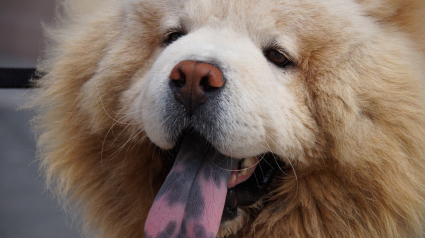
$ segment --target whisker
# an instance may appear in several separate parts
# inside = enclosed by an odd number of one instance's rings
[[[126,159],[128,155],[128,152],[134,148],[137,144],[137,143],[139,140],[136,141],[132,140],[131,141],[133,142],[130,142],[130,143],[127,150],[123,160],[121,164],[122,168],[123,167]],[[137,132],[135,136],[137,136],[141,134],[142,133],[144,132],[142,131],[138,131],[140,132]],[[131,144],[131,143],[135,143],[134,144],[132,147]],[[146,137],[147,136],[143,136],[142,139]]]
[[[99,98],[101,105],[106,115],[112,120],[118,123],[122,124],[126,124],[128,123],[121,122],[112,117],[107,111],[105,107],[101,96],[100,93],[97,83],[95,81],[95,86],[97,90],[97,94]],[[124,109],[125,108],[121,109],[124,110]]]
[[[223,168],[220,166],[214,163],[214,162],[211,158],[210,160],[213,165],[222,170],[227,171],[238,171],[238,172],[243,170],[246,169],[250,169],[258,165],[260,162],[262,158],[260,158],[256,163],[249,167],[242,169],[229,169]]]
[[[104,150],[107,137],[110,132],[111,132],[114,137],[115,137],[114,133],[113,132],[113,128],[117,123],[119,121],[114,120],[114,121],[111,126],[108,130],[103,140],[101,150],[101,163],[102,171],[105,172],[104,167],[103,158],[103,154]],[[112,143],[112,145],[115,141],[115,140]]]
[[[257,177],[255,173],[253,173],[254,176],[258,187],[260,188],[260,185]],[[260,167],[261,167],[261,166],[260,165]]]
[[[121,131],[117,136],[114,136],[115,138],[112,142],[111,144],[114,144],[121,134],[129,128],[132,124],[127,124]],[[131,122],[131,123],[135,121],[136,119],[134,118]]]
[[[259,164],[259,167],[264,178],[264,173],[262,169],[261,164]],[[266,159],[265,161],[264,156],[264,154],[261,159],[262,161],[264,159],[264,161],[268,162],[267,161]]]
[[[143,140],[148,136],[146,135],[144,136],[140,139],[137,141],[138,146],[137,147],[135,153],[137,154],[138,151],[143,142]]]
[[[298,177],[295,169],[292,163],[289,158],[285,157],[288,162],[289,163],[291,168],[294,173],[295,178],[297,186],[297,192],[298,194],[299,184]],[[266,136],[269,140],[275,144],[282,153],[283,155],[283,150],[273,139],[266,135]],[[286,174],[282,169],[280,166],[278,166],[279,170],[284,174]],[[278,165],[278,162],[276,158],[273,153],[272,153],[275,160]],[[271,149],[268,143],[267,144],[271,152]]]
[[[153,161],[154,159],[155,152],[157,147],[155,146],[153,151],[151,160]]]
[[[138,146],[139,147],[142,142],[147,136],[148,135],[145,135],[143,136],[134,143],[136,144],[132,146],[134,147],[130,148],[133,149],[137,144]],[[139,131],[138,135],[142,134],[144,131]]]
[[[116,122],[113,122],[113,123],[109,129],[104,137],[102,144],[100,156],[101,158],[100,157],[101,161],[101,165],[103,173],[105,172],[104,167],[103,158],[103,154],[106,141],[108,135],[111,131],[114,126],[115,126]]]
[[[108,157],[113,157],[111,156],[115,157],[118,153],[122,151],[127,144],[132,141],[135,137],[139,135],[139,132],[135,131],[134,133],[133,131],[129,138],[124,144],[119,147],[121,148],[118,148],[116,152],[115,152],[111,155]],[[124,128],[123,130],[125,130]]]

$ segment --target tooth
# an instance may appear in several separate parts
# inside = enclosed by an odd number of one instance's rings
[[[232,174],[231,179],[230,181],[233,182],[235,182],[237,178],[237,175],[236,174]]]
[[[242,169],[240,173],[237,175],[242,175],[243,176],[247,174],[248,173],[248,169],[247,168],[243,168],[245,169]]]
[[[248,168],[252,166],[256,163],[256,157],[252,157],[248,159],[244,159],[242,164],[242,168]]]

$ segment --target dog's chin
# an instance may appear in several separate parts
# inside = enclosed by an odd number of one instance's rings
[[[234,219],[222,222],[220,225],[219,231],[217,235],[217,238],[222,238],[235,234],[244,227],[245,227],[249,219],[248,214],[244,209],[238,208],[236,217]]]
[[[240,230],[247,226],[249,222],[255,219],[256,218],[251,216],[253,216],[253,211],[255,211],[254,213],[256,214],[260,212],[264,207],[264,199],[260,198],[256,203],[250,206],[241,208],[237,208],[237,215],[231,220],[222,221],[220,225],[220,228],[218,234],[217,233],[217,238],[224,238],[232,235],[236,235]]]

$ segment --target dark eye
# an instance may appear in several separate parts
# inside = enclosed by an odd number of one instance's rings
[[[269,51],[268,49],[265,53],[266,58],[276,65],[280,67],[284,67],[288,65],[290,62],[290,61],[285,55],[274,49],[270,49]]]
[[[170,33],[168,36],[166,41],[165,42],[166,44],[170,44],[175,41],[179,39],[180,37],[184,36],[184,34],[180,32],[172,32],[174,33]]]

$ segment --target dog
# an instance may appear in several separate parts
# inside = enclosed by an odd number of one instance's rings
[[[425,103],[424,99],[425,3],[421,0],[282,0],[259,1],[247,0],[121,0],[76,0],[62,2],[56,24],[45,29],[48,41],[45,54],[37,69],[45,74],[37,83],[38,89],[33,103],[39,112],[35,118],[40,159],[47,183],[66,205],[70,205],[83,217],[86,228],[100,237],[221,237],[357,237],[416,238],[425,236]]]

